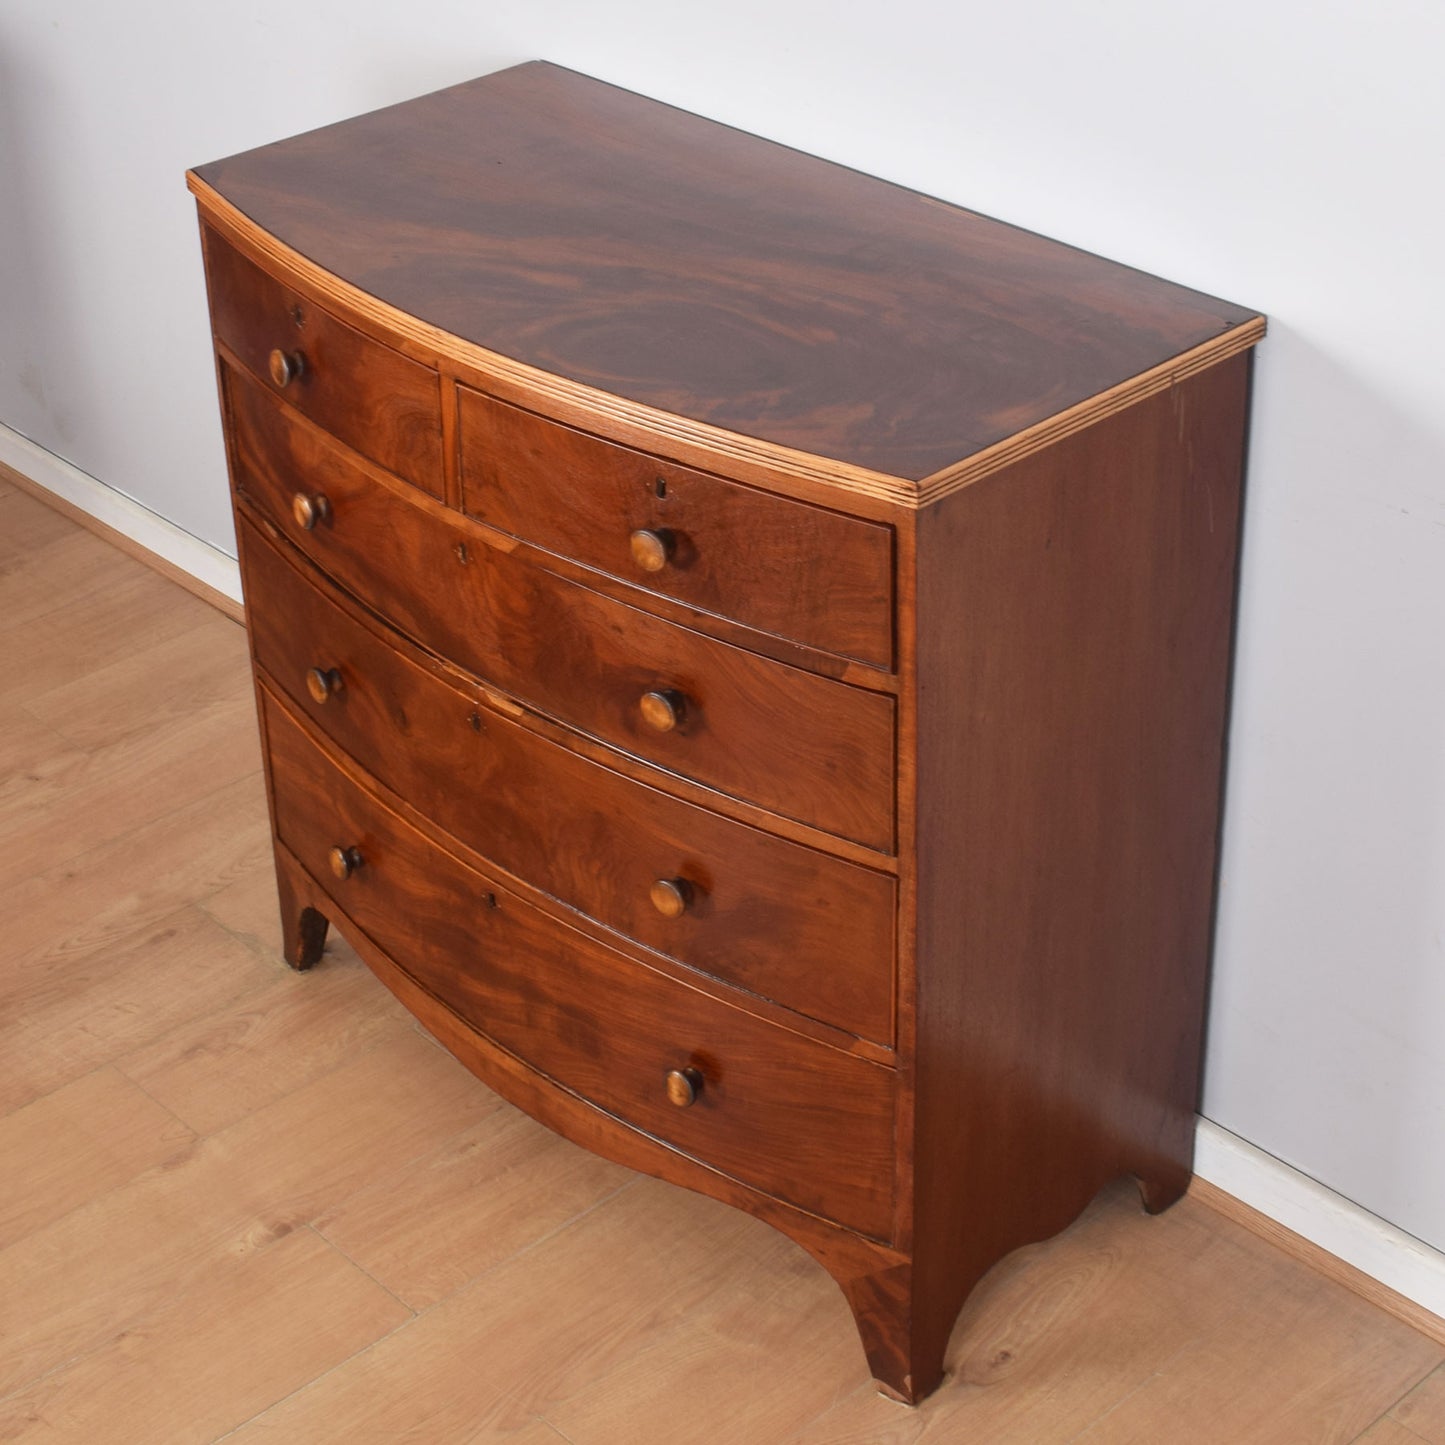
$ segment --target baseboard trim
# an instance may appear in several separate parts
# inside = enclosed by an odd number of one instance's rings
[[[1445,1255],[1211,1121],[1200,1118],[1196,1133],[1196,1175],[1190,1195],[1429,1337],[1445,1345]]]
[[[0,423],[0,476],[161,573],[238,622],[243,620],[239,566],[234,558],[187,532],[8,427]]]

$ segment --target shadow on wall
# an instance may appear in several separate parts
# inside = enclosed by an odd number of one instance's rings
[[[72,392],[53,383],[56,373],[47,366],[47,357],[65,354],[55,343],[58,330],[66,325],[70,300],[54,252],[45,241],[56,229],[43,210],[44,189],[37,181],[43,170],[44,137],[59,115],[59,105],[41,69],[18,66],[0,49],[0,198],[0,317],[0,422],[54,449],[68,445],[75,437]]]
[[[1407,407],[1274,320],[1258,362],[1244,572],[1206,1113],[1405,1230],[1445,1250],[1445,1160],[1429,1142],[1445,1137],[1445,896],[1445,660],[1438,621],[1445,612],[1445,415]]]

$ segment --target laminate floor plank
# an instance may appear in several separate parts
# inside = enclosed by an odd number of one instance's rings
[[[55,756],[68,754],[74,746],[52,728],[44,724],[29,710],[18,704],[0,703],[0,816],[5,811],[7,798],[20,795],[23,785],[37,781],[40,775],[52,767]]]
[[[1078,1445],[1155,1445],[1179,1420],[1191,1421],[1191,1439],[1201,1445],[1348,1445],[1403,1393],[1413,1388],[1443,1357],[1441,1348],[1400,1322],[1381,1322],[1375,1308],[1337,1284],[1299,1268],[1285,1269],[1263,1259],[1254,1280],[1258,1297],[1219,1327],[1191,1343],[1105,1417],[1078,1437]]]
[[[1384,1416],[1356,1439],[1362,1445],[1422,1445],[1422,1437],[1397,1422],[1390,1416]]]
[[[429,1155],[381,1177],[317,1223],[318,1231],[414,1309],[423,1310],[452,1294],[485,1271],[528,1248],[630,1183],[637,1176],[567,1142],[512,1108],[500,1108]]]
[[[574,1445],[545,1420],[537,1419],[506,1437],[508,1445]],[[481,1445],[493,1436],[484,1431],[480,1433],[466,1436],[460,1445]]]
[[[214,1011],[189,1018],[160,1037],[117,1059],[116,1068],[201,1135],[214,1133],[297,1090],[366,1051],[382,1038],[412,1028],[411,1015],[381,986],[349,948],[343,953],[330,946],[324,964],[301,976],[287,968],[275,969],[260,986],[246,991]]]
[[[325,1445],[410,1438],[443,1444],[508,1440],[539,1416],[551,1420],[551,1407],[685,1322],[744,1261],[762,1226],[747,1216],[651,1180],[640,1180],[569,1226],[497,1268],[237,1432],[233,1445]],[[639,1439],[668,1440],[672,1422],[639,1419]],[[737,1440],[719,1420],[717,1438]]]
[[[0,936],[0,1008],[29,971],[67,968],[71,960],[136,935],[177,910],[206,900],[272,857],[263,782],[258,772],[188,801],[176,798],[176,809],[146,825],[42,871],[23,869],[8,888],[0,880],[0,916],[7,924]]]
[[[0,822],[0,876],[14,876],[26,869],[44,871],[174,812],[176,796],[187,797],[259,772],[261,761],[249,695],[224,704],[217,704],[168,725],[134,731],[98,747],[72,750],[60,767],[17,779],[15,787],[5,787]]]
[[[221,1003],[264,987],[276,975],[276,967],[233,938],[196,907],[185,907],[85,950],[68,952],[61,967],[45,956],[4,970],[5,991],[0,1000],[0,1050],[9,1062],[4,1084],[0,1084],[0,1111],[8,1111],[76,1079],[161,1036],[184,1021],[211,1012]]]
[[[94,660],[61,657],[52,663],[46,683],[26,690],[25,709],[77,747],[96,749],[141,731],[182,732],[200,716],[224,711],[237,732],[238,744],[257,732],[245,630],[203,605],[192,624],[178,631],[148,637],[144,646],[137,646],[134,632],[128,647],[96,647]]]
[[[210,915],[235,935],[246,939],[269,957],[281,958],[283,945],[273,856],[269,847],[223,886],[209,894],[200,904]],[[334,957],[341,948],[354,959],[354,954],[335,931],[331,929],[326,942],[326,961]]]
[[[111,588],[101,587],[80,601],[16,623],[10,619],[0,620],[0,655],[6,663],[0,675],[0,699],[28,703],[62,688],[71,690],[77,705],[69,720],[77,726],[88,723],[103,737],[105,728],[146,722],[158,685],[182,686],[187,680],[178,669],[196,665],[195,653],[179,653],[171,679],[162,678],[154,650],[196,633],[211,637],[218,658],[200,661],[210,671],[221,658],[234,653],[238,639],[244,653],[245,631],[199,600],[181,592],[133,559],[123,559],[127,565]],[[98,676],[112,682],[106,713],[85,714],[85,695]],[[115,552],[95,537],[88,542],[103,552]]]
[[[137,596],[157,604],[170,584],[139,562],[77,526],[70,531],[36,547],[25,550],[0,567],[0,657],[12,658],[24,635],[43,618],[63,612],[81,626],[99,622],[112,609],[130,607]],[[0,674],[0,697],[11,685],[28,686],[23,670],[7,666]],[[180,615],[201,604],[177,587],[174,592],[186,602],[171,601],[171,613]],[[159,609],[154,613],[159,625],[164,613]],[[84,631],[76,630],[74,641],[80,642]]]
[[[0,1395],[13,1391],[103,1345],[119,1332],[143,1332],[176,1295],[192,1289],[218,1259],[250,1255],[336,1206],[378,1173],[430,1150],[500,1104],[465,1069],[406,1029],[346,1065],[197,1144],[188,1154],[92,1201],[0,1253]],[[318,1323],[325,1306],[314,1301]]]
[[[408,1310],[310,1231],[302,1228],[248,1254],[217,1253],[143,1319],[0,1402],[0,1440],[20,1439],[38,1445],[205,1445],[383,1336],[411,1317]]]
[[[1431,1445],[1445,1445],[1445,1364],[1434,1371],[1392,1409],[1391,1418]]]
[[[867,1386],[868,1374],[847,1306],[835,1283],[797,1246],[760,1224],[751,1234],[747,1255],[684,1319],[547,1411],[547,1418],[575,1445],[635,1445],[639,1420],[665,1422],[668,1445],[711,1445],[720,1438],[774,1442],[784,1440],[836,1404],[840,1395]]]
[[[146,1171],[183,1153],[196,1138],[192,1131],[113,1069],[100,1068],[0,1119],[0,1178],[7,1182],[0,1194],[0,1249]]]
[[[0,476],[0,571],[19,560],[33,556],[49,543],[73,536],[77,530],[76,525],[56,510],[17,488]]]

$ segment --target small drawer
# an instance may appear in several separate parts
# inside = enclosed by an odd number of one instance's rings
[[[205,251],[214,333],[258,377],[294,407],[362,454],[435,497],[443,494],[440,387],[437,373],[344,324],[258,267],[213,232],[206,231]]]
[[[513,723],[388,644],[313,573],[311,579],[244,518],[240,530],[250,629],[257,662],[277,687],[348,755],[445,830],[510,873],[593,919],[681,962],[887,1047],[892,1041],[893,878],[730,820],[634,781]]]
[[[892,1207],[893,1070],[786,1030],[623,957],[548,918],[456,860],[406,824],[319,748],[265,691],[263,713],[273,779],[277,833],[349,920],[400,966],[481,1032],[535,1069],[626,1123],[754,1187],[877,1239],[890,1236]]]
[[[468,513],[509,534],[650,591],[799,643],[885,668],[892,665],[892,529],[768,493],[637,452],[462,387],[458,389],[463,504]]]
[[[238,493],[285,532],[308,558],[404,633],[543,713],[648,762],[781,815],[884,852],[893,851],[894,699],[744,651],[572,583],[488,543],[484,529],[368,468],[326,434],[300,420],[244,376],[223,365]]]

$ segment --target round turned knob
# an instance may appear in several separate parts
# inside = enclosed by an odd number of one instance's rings
[[[681,916],[686,910],[690,901],[692,892],[691,885],[684,879],[680,878],[658,879],[651,886],[649,893],[650,900],[657,911],[665,917],[674,918]]]
[[[686,700],[683,694],[674,690],[659,690],[646,692],[639,700],[639,708],[645,722],[656,731],[663,732],[671,731],[681,722],[685,712]]]
[[[277,347],[270,352],[268,360],[269,374],[274,384],[279,388],[285,388],[302,373],[304,362],[301,352],[289,353]]]
[[[298,492],[292,498],[292,512],[295,522],[301,529],[309,531],[315,528],[318,523],[328,518],[330,514],[329,503],[324,495]]]
[[[647,572],[658,572],[665,567],[671,555],[673,540],[671,533],[665,529],[639,529],[631,533],[629,541],[633,562],[641,570]]]
[[[338,845],[332,847],[328,855],[329,866],[333,874],[340,880],[345,880],[352,876],[363,863],[361,852],[355,847],[345,847]]]
[[[665,1076],[665,1085],[669,1102],[680,1108],[688,1107],[695,1102],[703,1087],[703,1077],[696,1068],[688,1067],[668,1071]]]
[[[324,704],[343,689],[343,679],[339,670],[314,667],[306,672],[306,686],[311,697],[317,704]]]

